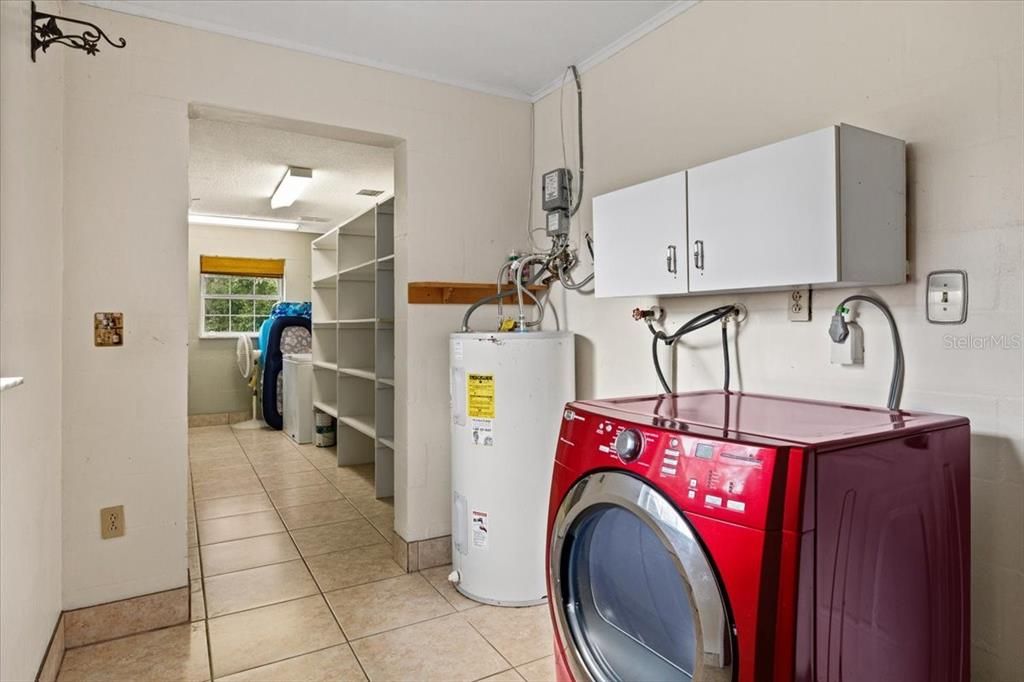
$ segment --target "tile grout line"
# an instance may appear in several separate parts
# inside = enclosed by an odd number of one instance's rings
[[[206,579],[202,565],[203,561],[201,552],[202,540],[199,529],[199,522],[196,508],[195,489],[191,457],[191,447],[188,452],[189,460],[189,483],[191,491],[193,518],[196,528],[196,537],[197,543],[195,548],[199,567],[199,574],[200,586],[203,598],[203,617],[202,621],[207,648],[207,663],[209,674],[209,679],[213,681],[212,647],[209,624],[206,589]],[[191,598],[191,581],[190,583],[190,600]]]

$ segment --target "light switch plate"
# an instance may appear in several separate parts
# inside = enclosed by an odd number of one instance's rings
[[[967,283],[967,272],[960,270],[941,270],[930,272],[927,278],[926,309],[927,320],[932,323],[939,324],[963,324],[967,318],[967,302],[968,298]]]

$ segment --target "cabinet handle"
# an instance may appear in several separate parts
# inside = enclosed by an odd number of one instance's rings
[[[693,247],[693,260],[695,269],[700,270],[704,270],[704,246],[702,240],[695,240]]]
[[[667,245],[666,264],[667,271],[673,274],[677,274],[678,269],[677,260],[677,247],[674,245]]]

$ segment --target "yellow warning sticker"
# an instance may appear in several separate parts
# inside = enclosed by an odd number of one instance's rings
[[[480,419],[495,419],[495,385],[494,374],[467,374],[467,410],[469,418]]]

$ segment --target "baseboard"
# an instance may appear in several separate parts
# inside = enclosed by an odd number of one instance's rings
[[[63,641],[66,648],[73,648],[189,622],[191,597],[189,584],[178,588],[64,612],[63,617]]]
[[[451,563],[451,535],[417,541],[406,541],[398,533],[393,531],[392,542],[394,560],[408,573],[444,565]]]
[[[188,424],[189,428],[212,426],[227,425],[237,423],[251,419],[251,411],[237,411],[235,412],[230,412],[188,415]]]
[[[58,617],[54,629],[40,665],[36,678],[36,682],[55,682],[57,678],[64,655],[65,649],[64,615],[62,612]]]

